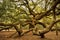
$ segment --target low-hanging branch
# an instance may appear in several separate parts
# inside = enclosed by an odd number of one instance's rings
[[[45,34],[49,32],[56,23],[60,22],[60,20],[58,20],[54,22],[55,21],[53,21],[50,26],[41,31],[39,31],[39,34],[35,34],[37,33],[33,34],[36,35],[40,36],[41,34]]]
[[[0,30],[1,31],[5,29],[8,29],[14,27],[15,28],[17,27],[13,24],[10,24],[0,23],[0,26],[8,26],[10,27],[5,27],[1,29]]]
[[[0,31],[12,28],[12,26],[8,26],[10,27],[4,27],[0,29]]]

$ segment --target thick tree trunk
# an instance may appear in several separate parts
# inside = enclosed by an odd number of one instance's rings
[[[41,38],[45,38],[44,34],[40,34]]]
[[[19,36],[21,36],[22,30],[20,28],[19,30],[17,26],[14,26],[14,27],[18,33]]]

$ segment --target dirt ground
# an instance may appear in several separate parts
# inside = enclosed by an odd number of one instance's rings
[[[45,33],[45,38],[43,39],[44,38],[40,38],[40,36],[33,35],[32,32],[30,32],[21,37],[8,37],[15,33],[14,31],[7,31],[3,32],[0,32],[0,40],[60,40],[60,31],[58,36],[57,37],[55,31],[53,32],[48,32],[46,35]]]

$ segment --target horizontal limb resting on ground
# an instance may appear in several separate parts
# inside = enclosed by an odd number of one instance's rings
[[[17,32],[13,34],[12,35],[16,34],[18,31],[19,36],[22,36],[27,33],[33,30],[32,28],[25,32],[24,33],[20,32],[20,31],[17,27],[16,25],[12,24],[8,24],[0,23],[0,26],[8,26],[10,27],[5,27],[1,29],[0,30],[1,31],[5,29],[9,29],[13,27],[14,27]],[[11,37],[11,36],[10,35],[10,37]]]
[[[50,26],[41,31],[39,31],[39,34],[33,34],[35,35],[42,36],[40,37],[44,36],[44,34],[48,33],[50,30],[51,32],[51,30],[54,25],[55,24],[59,22],[60,22],[60,20],[55,21],[54,23],[54,20]]]
[[[20,37],[24,36],[25,34],[31,32],[29,31],[33,31],[32,27],[31,29],[30,29],[26,31],[21,33]],[[10,36],[8,37],[10,37],[14,36],[17,32],[14,33]]]

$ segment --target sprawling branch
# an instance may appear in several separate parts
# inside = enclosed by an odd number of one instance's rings
[[[57,4],[59,4],[59,1],[57,0],[56,2],[55,0],[51,8],[51,9],[48,10],[48,11],[41,14],[36,18],[35,16],[35,19],[39,20],[48,15],[50,11],[51,11],[56,8]]]
[[[35,35],[39,35],[40,37],[40,35],[48,33],[52,28],[54,25],[55,24],[59,22],[60,22],[60,20],[56,20],[58,21],[53,21],[50,26],[41,31],[39,31],[39,34],[35,34]]]

